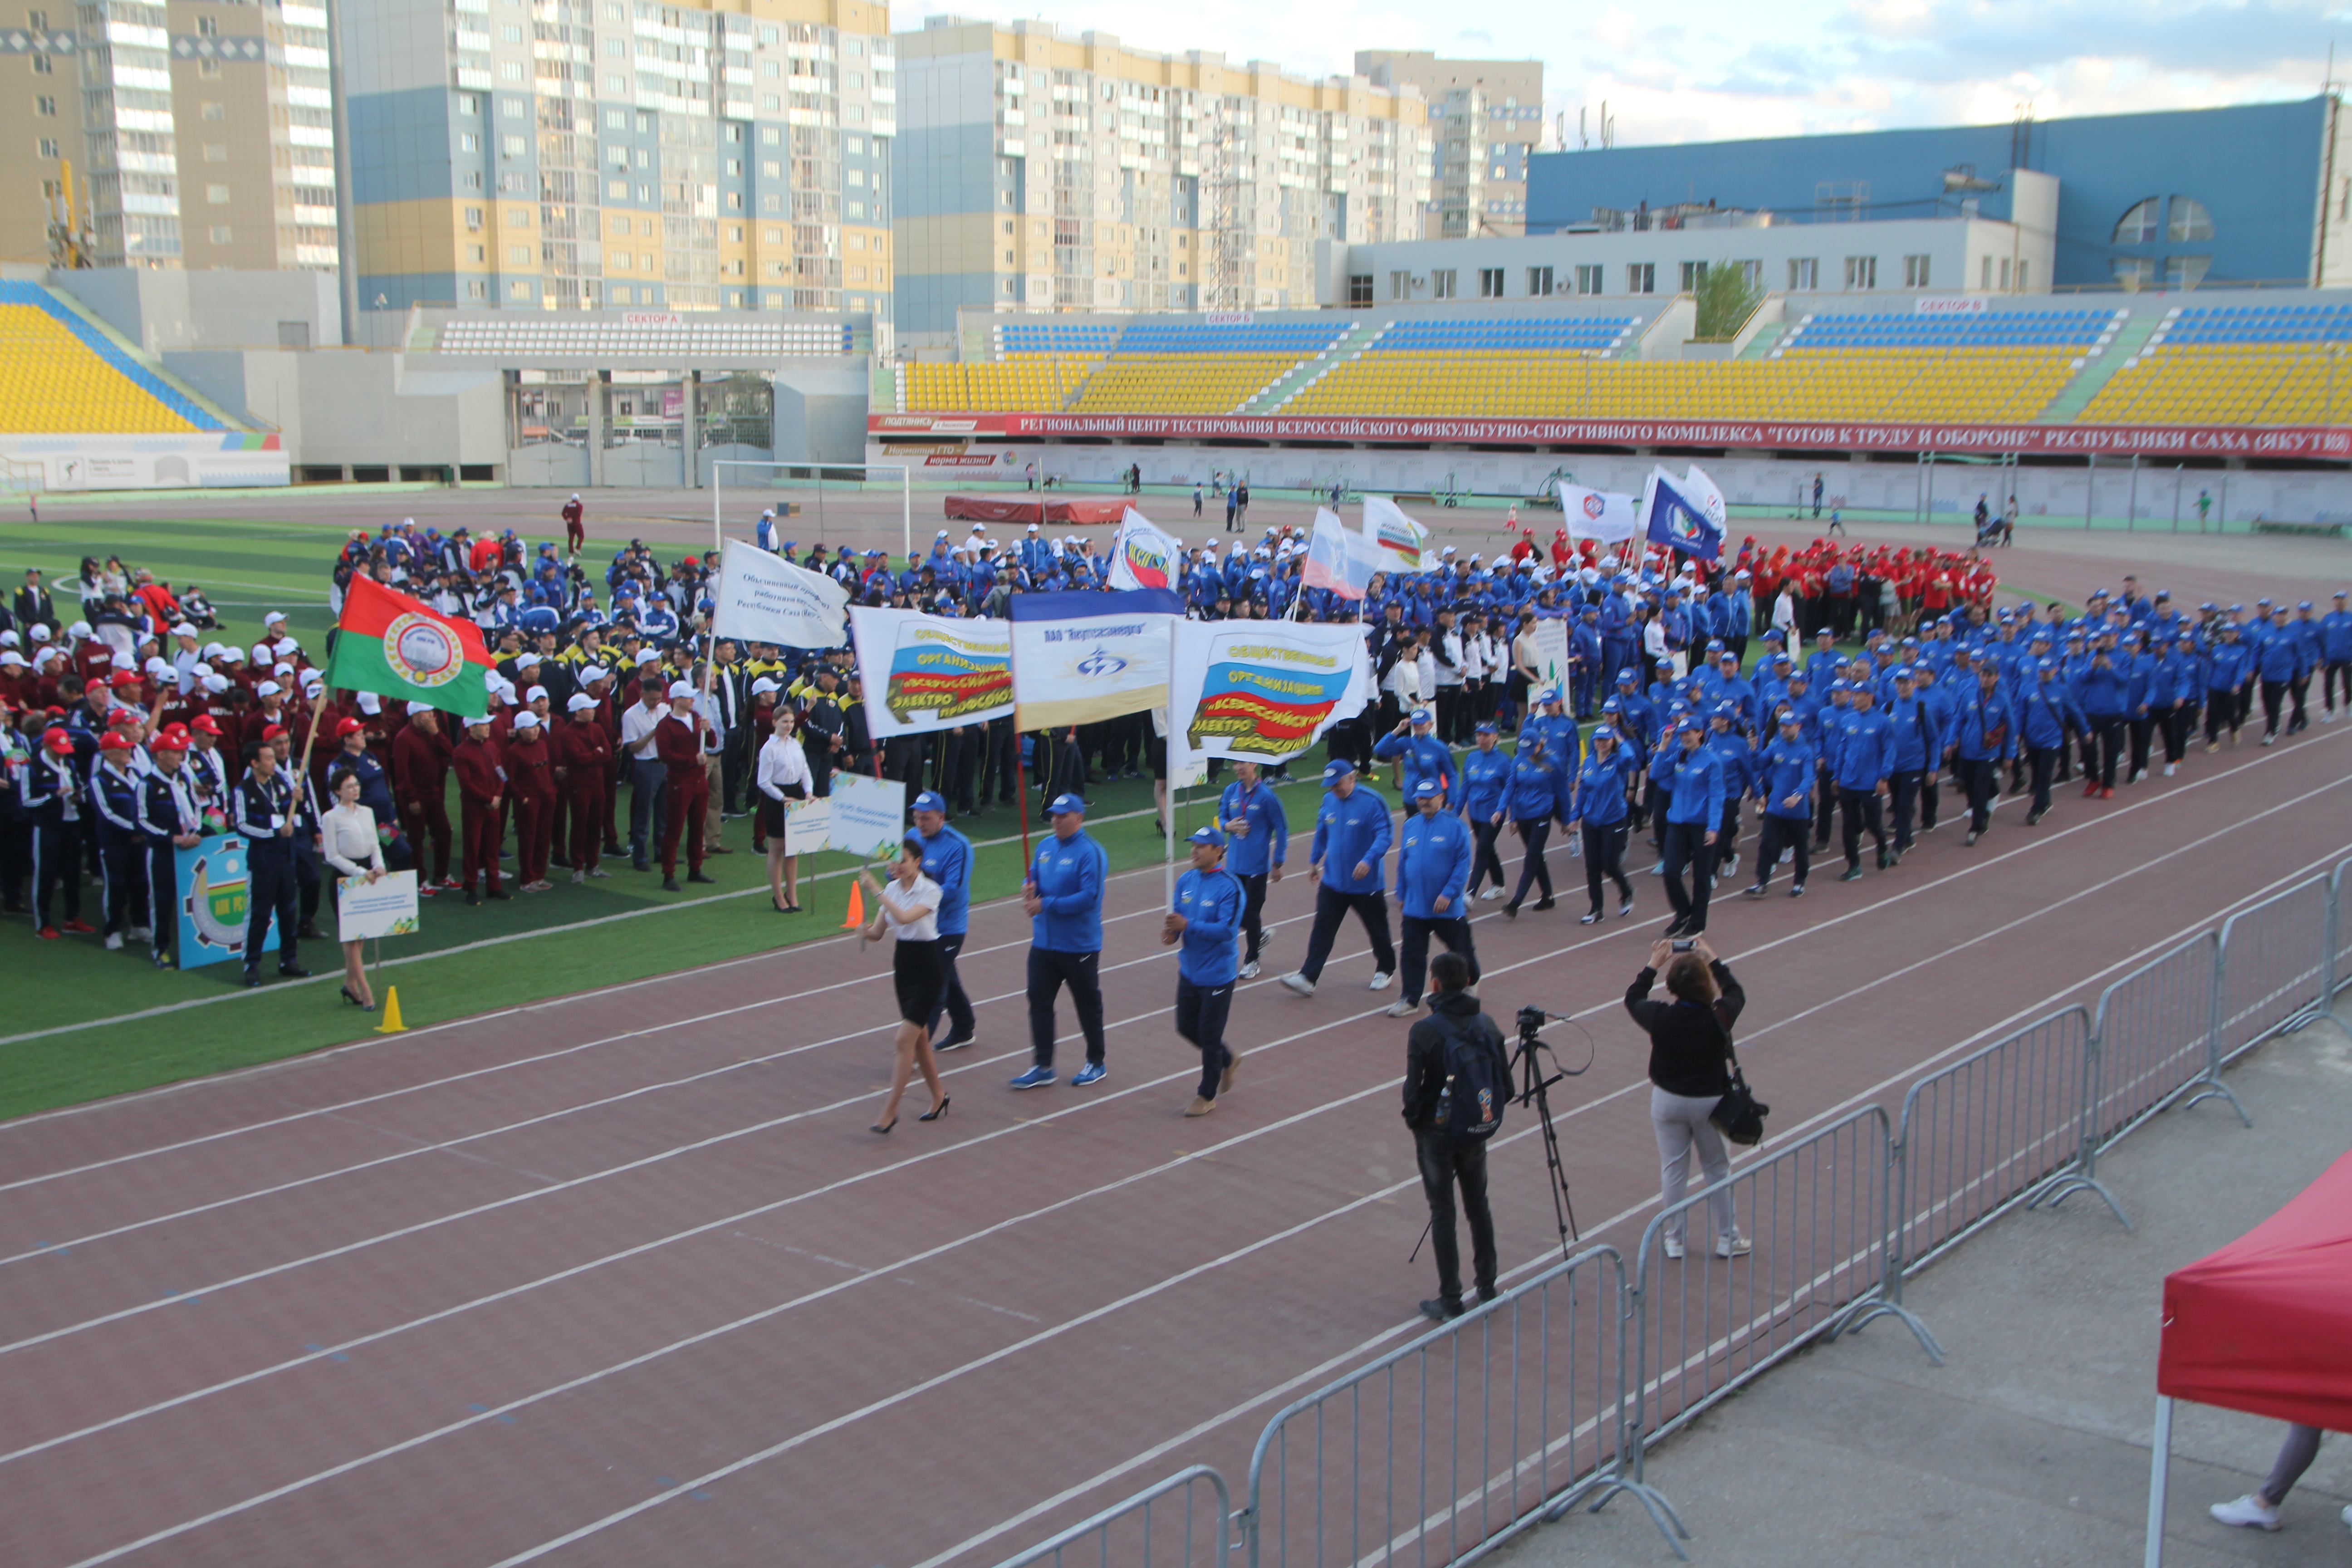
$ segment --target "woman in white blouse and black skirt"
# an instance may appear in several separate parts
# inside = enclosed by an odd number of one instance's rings
[[[321,855],[340,877],[362,877],[372,884],[386,873],[382,845],[372,809],[360,803],[361,782],[356,771],[339,766],[330,778],[336,803],[320,819]],[[361,940],[352,940],[341,942],[345,966],[343,998],[366,1011],[374,1011],[374,1000],[365,974]]]
[[[786,704],[775,710],[771,738],[765,742],[757,759],[755,781],[759,795],[760,825],[767,841],[767,856],[772,906],[779,912],[803,912],[797,900],[797,854],[787,852],[785,800],[806,798],[814,784],[802,743],[795,737],[796,721],[793,710]]]
[[[893,1077],[880,1120],[870,1128],[877,1133],[889,1133],[897,1120],[899,1104],[912,1075],[918,1067],[936,1102],[919,1121],[937,1121],[949,1107],[929,1041],[929,1022],[946,981],[946,961],[940,947],[936,918],[943,889],[922,873],[923,842],[912,837],[903,842],[889,883],[877,883],[869,873],[860,871],[860,880],[874,895],[877,910],[862,932],[864,942],[878,941],[887,930],[895,937],[893,960],[895,988],[900,1020]]]

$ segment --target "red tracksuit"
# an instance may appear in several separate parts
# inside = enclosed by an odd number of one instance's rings
[[[545,880],[551,842],[556,790],[551,772],[552,752],[539,728],[516,731],[506,748],[505,758],[514,811],[520,882],[526,886]]]
[[[560,785],[569,808],[569,854],[576,872],[587,872],[598,867],[612,790],[613,742],[593,710],[584,710],[556,729],[552,736],[558,765],[565,771]]]
[[[429,735],[414,724],[402,727],[392,748],[392,773],[395,802],[422,869],[425,842],[429,838],[432,847],[431,879],[436,883],[448,881],[452,830],[446,810],[446,781],[451,759],[447,736],[438,731]]]
[[[704,819],[709,801],[709,784],[703,769],[698,718],[679,719],[673,710],[655,725],[656,752],[667,767],[666,821],[661,854],[666,878],[675,879],[677,847],[682,827],[688,838],[689,874],[699,874],[704,858]]]
[[[499,855],[500,839],[499,805],[505,794],[504,772],[496,745],[489,739],[476,740],[470,734],[457,745],[450,763],[460,785],[461,876],[470,894],[479,879],[487,879],[488,890],[494,894],[500,890]]]

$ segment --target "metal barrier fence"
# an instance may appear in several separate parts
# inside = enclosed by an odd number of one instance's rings
[[[1542,1518],[1557,1518],[1586,1495],[1633,1491],[1671,1542],[1680,1524],[1663,1500],[1625,1476],[1626,1341],[1624,1262],[1614,1247],[1592,1247],[1288,1406],[1271,1418],[1254,1449],[1241,1530],[1252,1566],[1469,1562]]]
[[[1232,1512],[1229,1486],[1219,1472],[1210,1467],[1196,1465],[1177,1473],[1001,1563],[998,1568],[1024,1568],[1028,1564],[1048,1563],[1056,1568],[1077,1568],[1081,1564],[1187,1568],[1197,1563],[1208,1568],[1226,1568],[1232,1549],[1229,1524]],[[1196,1491],[1205,1485],[1213,1505],[1204,1520],[1196,1520]],[[1164,1501],[1173,1495],[1178,1499],[1172,1521]]]
[[[1890,1298],[1893,1140],[1884,1108],[1868,1104],[1665,1209],[1644,1229],[1630,1309],[1637,1329],[1633,1424],[1644,1449],[1814,1339],[1835,1334],[1884,1313],[1899,1317],[1938,1363],[1942,1350],[1922,1323]],[[1751,1248],[1741,1256],[1725,1256],[1727,1212],[1733,1232]],[[1713,1212],[1712,1233],[1703,1237],[1689,1217],[1701,1208]],[[1678,1260],[1666,1250],[1677,1231],[1686,1232]],[[1633,1479],[1643,1479],[1642,1451],[1636,1451]]]
[[[2094,1070],[2091,1017],[2079,1005],[2051,1015],[1912,1084],[1904,1100],[1893,1157],[1895,1192],[1890,1300],[1901,1301],[1903,1279],[2074,1166],[2081,1152],[2084,1105]]]
[[[2325,994],[2334,955],[2331,911],[2336,901],[2329,877],[2316,876],[2229,918],[2221,930],[2215,1026],[2215,1068],[2234,1059],[2273,1034],[2296,1027],[2326,1006]]]
[[[1595,1247],[1281,1411],[1258,1438],[1240,1512],[1216,1470],[1193,1466],[1003,1563],[1226,1564],[1245,1552],[1249,1568],[1469,1562],[1540,1520],[1632,1492],[1681,1557],[1689,1531],[1644,1477],[1646,1448],[1806,1344],[1895,1315],[1938,1363],[1943,1349],[1902,1300],[1904,1281],[2011,1207],[2054,1205],[2076,1191],[2095,1190],[2128,1228],[2130,1220],[2096,1177],[2096,1157],[2166,1108],[2220,1095],[2246,1117],[2220,1071],[2262,1041],[2325,1016],[2352,1022],[2338,996],[2352,981],[2352,858],[2146,963],[2105,988],[2094,1012],[2066,1007],[1910,1085],[1896,1131],[1874,1103],[1735,1169],[1723,1184],[1688,1194],[1644,1229],[1632,1278],[1614,1248]],[[1752,1251],[1719,1258],[1712,1228],[1669,1259],[1667,1233],[1727,1203]],[[1216,1527],[1195,1521],[1200,1489],[1215,1496]]]

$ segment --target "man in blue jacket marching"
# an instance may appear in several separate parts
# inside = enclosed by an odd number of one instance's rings
[[[1407,1016],[1420,1008],[1430,940],[1433,934],[1448,950],[1468,959],[1473,984],[1480,973],[1465,908],[1473,859],[1473,837],[1461,817],[1444,810],[1444,795],[1433,780],[1424,779],[1414,786],[1411,811],[1401,828],[1395,888],[1402,918],[1402,997],[1388,1009],[1391,1016]]]
[[[1848,867],[1840,880],[1850,881],[1861,879],[1860,837],[1866,826],[1875,845],[1877,868],[1885,869],[1890,863],[1889,842],[1883,819],[1882,798],[1888,791],[1894,754],[1894,732],[1886,715],[1875,710],[1875,694],[1871,685],[1856,684],[1849,694],[1850,708],[1836,721],[1840,731],[1834,763],[1834,779],[1840,802],[1844,857]]]
[[[1204,826],[1190,835],[1192,866],[1177,882],[1161,936],[1163,944],[1180,944],[1175,1023],[1178,1034],[1199,1049],[1203,1068],[1196,1095],[1184,1115],[1196,1118],[1214,1110],[1218,1095],[1232,1089],[1241,1054],[1225,1046],[1223,1032],[1239,970],[1236,949],[1245,899],[1238,880],[1223,868],[1225,840],[1214,826]]]
[[[1264,937],[1262,913],[1269,879],[1279,881],[1286,863],[1289,833],[1286,813],[1276,792],[1262,781],[1259,763],[1250,760],[1234,762],[1235,781],[1223,790],[1218,815],[1223,830],[1229,837],[1224,857],[1225,872],[1235,879],[1245,896],[1242,928],[1247,942],[1238,977],[1245,981],[1257,977]]]
[[[1665,931],[1669,937],[1700,934],[1706,928],[1714,860],[1713,848],[1722,817],[1725,791],[1721,754],[1705,744],[1706,727],[1699,720],[1685,717],[1668,743],[1671,794],[1664,824],[1662,874],[1675,917]],[[1680,879],[1686,866],[1690,873],[1690,887],[1686,892]]]
[[[1055,796],[1048,807],[1053,832],[1037,846],[1024,889],[1024,906],[1033,918],[1033,940],[1027,961],[1027,997],[1033,1049],[1033,1066],[1010,1081],[1014,1089],[1034,1089],[1055,1082],[1055,999],[1065,984],[1069,989],[1086,1044],[1087,1064],[1072,1076],[1072,1087],[1087,1087],[1107,1076],[1099,964],[1107,854],[1084,830],[1084,803],[1074,793]]]
[[[1319,806],[1309,861],[1318,879],[1317,910],[1306,957],[1298,972],[1282,977],[1282,984],[1299,996],[1312,996],[1343,917],[1352,910],[1364,928],[1372,949],[1375,971],[1367,988],[1381,991],[1391,982],[1396,965],[1383,888],[1382,861],[1392,837],[1387,802],[1375,791],[1360,783],[1353,764],[1342,759],[1328,763],[1323,776],[1328,790]]]

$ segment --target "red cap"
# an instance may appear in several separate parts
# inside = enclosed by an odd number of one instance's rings
[[[106,752],[125,752],[134,749],[134,743],[125,735],[110,731],[101,738],[99,743],[100,750]]]
[[[74,749],[73,741],[70,732],[61,727],[52,727],[45,731],[42,738],[44,744],[50,752],[58,755],[70,755]]]
[[[335,730],[335,736],[339,739],[363,731],[366,727],[359,719],[352,717],[345,717],[339,721]]]
[[[46,716],[54,720],[61,720],[67,716],[67,710],[63,706],[50,705],[45,710]]]
[[[285,726],[273,724],[266,727],[260,738],[265,742],[274,741],[286,736],[289,732]]]
[[[219,722],[209,713],[203,713],[195,716],[190,722],[187,728],[217,736],[223,732]]]
[[[166,752],[180,753],[188,751],[188,742],[184,734],[174,733],[168,731],[149,743],[151,751],[160,752]]]
[[[140,687],[143,682],[143,676],[135,671],[120,671],[111,678],[110,684],[116,689]]]

